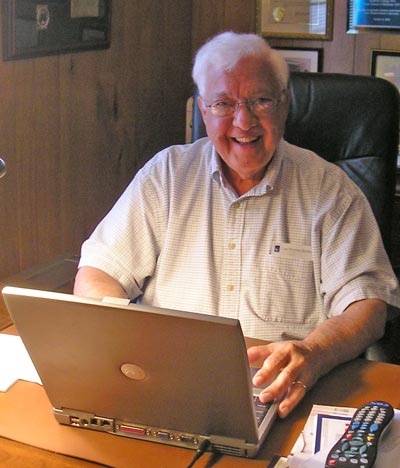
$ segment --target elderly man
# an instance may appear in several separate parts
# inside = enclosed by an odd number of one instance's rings
[[[272,380],[262,393],[263,402],[282,396],[278,414],[285,417],[319,378],[340,363],[356,357],[383,334],[387,303],[400,305],[398,285],[384,250],[376,222],[365,197],[340,169],[310,152],[287,143],[282,139],[289,103],[287,63],[261,37],[227,32],[216,36],[197,52],[192,75],[200,93],[199,104],[209,137],[188,145],[171,147],[160,152],[141,169],[113,208],[84,244],[74,292],[80,295],[96,297],[111,296],[126,297],[157,306],[239,318],[245,335],[271,341],[268,345],[251,348],[248,353],[250,361],[263,360],[263,365],[254,378],[254,384],[260,385]]]

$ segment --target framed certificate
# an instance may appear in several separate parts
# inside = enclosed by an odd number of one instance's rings
[[[334,0],[257,0],[257,29],[258,33],[266,37],[277,37],[288,38],[330,40],[332,39],[333,9]]]

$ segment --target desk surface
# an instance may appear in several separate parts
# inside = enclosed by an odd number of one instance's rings
[[[172,466],[178,468],[187,466],[193,457],[193,451],[125,438],[113,435],[59,425],[53,416],[51,406],[42,387],[36,384],[19,381],[6,393],[0,393],[0,422],[1,448],[5,447],[8,461],[13,460],[12,467],[39,466],[34,461],[41,461],[40,466],[47,467],[97,466],[90,463],[70,457],[76,457],[104,465],[116,467],[126,467],[167,468]],[[313,404],[321,404],[356,407],[365,402],[374,399],[386,400],[394,406],[399,408],[400,366],[374,362],[359,359],[342,365],[320,380],[289,417],[284,420],[277,420],[256,460],[249,460],[226,456],[216,456],[208,453],[195,464],[196,468],[206,467],[229,468],[266,468],[266,463],[275,453],[288,454],[303,426]],[[32,445],[45,450],[29,447],[24,444]],[[4,437],[23,443],[7,441]],[[6,333],[12,333],[13,329],[7,329]],[[57,454],[67,454],[68,458]],[[18,464],[22,456],[23,462]]]

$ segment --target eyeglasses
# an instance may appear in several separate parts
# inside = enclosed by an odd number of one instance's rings
[[[250,111],[257,116],[261,116],[272,114],[276,109],[281,100],[279,99],[274,99],[266,97],[260,97],[255,99],[249,99],[244,101],[222,100],[216,101],[209,105],[205,104],[205,107],[210,108],[213,115],[220,117],[225,117],[233,115],[237,110],[241,104],[245,104]]]

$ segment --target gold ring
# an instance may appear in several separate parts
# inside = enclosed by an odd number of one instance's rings
[[[294,385],[298,385],[302,387],[306,392],[307,390],[307,385],[302,382],[303,381],[297,380],[295,381],[292,382],[293,387]]]

